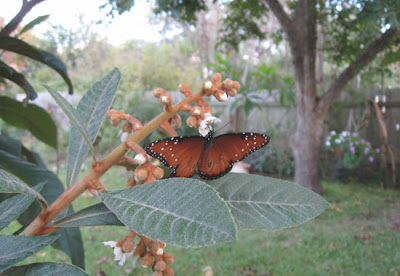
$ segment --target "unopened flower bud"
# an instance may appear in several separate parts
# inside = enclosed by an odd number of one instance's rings
[[[132,129],[133,129],[131,124],[127,122],[127,123],[124,124],[122,128],[122,131],[128,133],[132,133]]]
[[[238,91],[236,89],[232,88],[232,89],[227,91],[228,94],[232,97],[236,96]]]
[[[161,98],[159,97],[163,95],[166,94],[165,90],[161,88],[156,88],[153,93],[153,95],[157,98]]]
[[[156,258],[155,264],[154,266],[154,270],[157,271],[164,271],[167,265],[165,261],[161,258]]]
[[[164,175],[164,170],[158,167],[156,167],[153,172],[154,177],[157,179],[162,179],[162,178]]]
[[[143,240],[139,240],[141,241],[137,244],[134,254],[134,256],[137,256],[141,257],[145,252],[146,248],[146,246]]]
[[[166,263],[169,264],[173,263],[174,259],[174,256],[170,253],[164,252],[163,254],[163,258]]]
[[[128,179],[127,188],[130,188],[136,186],[136,182],[134,178],[130,178]]]
[[[145,180],[146,183],[148,183],[158,180],[153,176],[155,175],[152,174],[148,175],[148,176]]]
[[[134,240],[132,239],[125,239],[123,243],[122,244],[122,251],[125,252],[132,252],[134,250],[135,246]]]
[[[227,97],[226,93],[221,90],[217,90],[214,94],[214,95],[218,101],[222,102],[226,102],[228,98]]]
[[[196,127],[197,129],[197,125],[198,121],[196,117],[192,116],[191,116],[186,120],[186,124],[190,127]]]
[[[151,252],[147,252],[142,258],[141,263],[142,267],[145,268],[150,268],[153,264],[153,256]]]
[[[167,265],[164,271],[163,270],[163,275],[166,276],[174,276],[174,271],[168,266]]]
[[[134,174],[135,178],[139,180],[139,182],[143,182],[148,177],[148,173],[147,169],[141,166],[140,166],[135,169]]]
[[[237,92],[241,91],[240,90],[240,83],[238,81],[234,81],[233,84],[233,88],[236,89]]]
[[[193,115],[197,115],[197,116],[201,115],[201,111],[200,107],[195,106],[195,107],[192,108],[191,113]]]
[[[139,178],[135,175],[134,176],[134,180],[137,185],[143,184],[144,182],[145,181]]]
[[[203,91],[204,91],[203,93],[208,96],[210,96],[212,93],[212,82],[210,81],[206,81],[203,85]]]
[[[228,91],[232,89],[233,85],[233,81],[231,79],[227,78],[222,84],[222,88]]]
[[[152,241],[150,245],[149,244],[149,248],[153,255],[163,255],[164,251],[165,244],[161,242],[157,241]]]
[[[164,104],[165,105],[170,104],[171,102],[171,96],[167,94],[160,97],[160,102]]]
[[[186,84],[180,84],[178,88],[181,93],[182,93],[187,97],[191,96],[192,94],[190,89],[188,85]]]
[[[219,83],[221,81],[222,77],[220,73],[215,73],[212,78],[214,84],[215,83]]]

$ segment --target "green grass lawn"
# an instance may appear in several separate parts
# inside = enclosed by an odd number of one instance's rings
[[[215,275],[400,275],[400,192],[392,190],[382,190],[377,185],[357,183],[342,183],[324,182],[324,188],[326,192],[323,196],[331,203],[330,208],[317,218],[297,227],[272,232],[256,231],[241,231],[237,241],[199,249],[185,249],[167,245],[166,250],[175,256],[175,262],[171,265],[177,275],[204,275],[203,268],[210,267]],[[112,250],[103,246],[102,241],[119,240],[129,232],[123,227],[99,227],[82,228],[82,232],[86,254],[86,269],[92,276],[101,271],[108,275],[152,275],[151,270],[139,268],[134,271],[128,262],[121,267],[113,261]],[[47,248],[27,259],[24,263],[69,260],[64,254],[51,248]],[[111,189],[124,187],[127,173],[120,169],[116,169],[103,177],[103,183]],[[97,198],[82,196],[73,203],[76,210],[80,209],[98,202]]]

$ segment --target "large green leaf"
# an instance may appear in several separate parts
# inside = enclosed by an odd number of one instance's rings
[[[21,151],[22,145],[20,141],[6,136],[4,135],[0,135],[0,150],[1,150],[5,151],[13,155],[21,155]]]
[[[12,267],[8,269],[2,273],[0,273],[0,276],[39,276],[37,275],[44,276],[66,275],[71,276],[85,276],[89,275],[84,271],[77,267],[64,263],[57,263],[47,262],[45,263],[34,263],[26,265]]]
[[[66,100],[56,91],[50,87],[45,85],[46,88],[58,105],[64,112],[68,117],[69,118],[71,123],[78,129],[81,135],[82,135],[89,147],[93,156],[95,155],[95,151],[92,145],[92,143],[81,119],[79,114],[71,104]]]
[[[0,150],[0,167],[17,176],[26,183],[31,186],[34,186],[47,180],[47,183],[41,193],[48,203],[50,204],[56,200],[64,191],[63,185],[56,175],[42,166],[31,163],[26,161],[25,157],[13,155],[9,153],[4,150]],[[73,264],[83,268],[84,266],[84,253],[82,240],[79,228],[70,228],[57,231],[61,236],[52,246],[60,249],[70,256]],[[35,202],[17,219],[23,226],[27,226],[40,213],[41,207]],[[56,218],[58,219],[73,212],[72,206],[70,206]],[[0,194],[0,201],[6,198]]]
[[[45,263],[34,263],[26,265],[12,267],[8,269],[2,273],[0,273],[0,276],[39,276],[37,275],[44,276],[54,276],[58,275],[79,276],[88,276],[89,274],[77,267],[64,263],[57,263],[47,262]]]
[[[112,103],[120,80],[120,73],[118,69],[114,69],[111,73],[106,76],[100,81],[95,83],[85,95],[81,99],[77,107],[77,112],[82,123],[88,134],[90,141],[93,143],[98,133],[104,118]],[[74,126],[70,132],[68,152],[67,172],[66,181],[68,187],[75,182],[83,161],[84,157],[88,151],[89,147],[78,130]]]
[[[33,189],[31,188],[25,183],[12,174],[0,168],[0,193],[19,193],[33,197],[40,201],[42,205],[47,206],[46,200],[42,197],[42,195]]]
[[[225,203],[210,186],[196,179],[172,178],[161,180],[127,189],[112,191],[102,191],[97,194],[107,207],[117,215],[118,219],[131,229],[152,239],[184,247],[201,247],[235,239],[237,234],[236,226],[228,208]]]
[[[0,203],[0,230],[7,226],[10,223],[19,217],[29,206],[34,200],[34,197],[25,195],[24,194],[20,194],[12,197],[1,202]],[[44,183],[34,186],[34,189],[40,192],[44,185]]]
[[[53,147],[53,148],[57,148],[57,129],[56,125],[50,116],[45,110],[38,106],[34,104],[26,104],[26,106],[22,103],[5,96],[0,96],[0,117],[7,123],[11,125],[15,126],[19,128],[28,130],[37,138],[43,142]]]
[[[23,236],[0,236],[0,272],[25,259],[29,256],[37,252],[41,249],[53,242],[58,238],[58,235],[40,236],[29,236],[31,237]]]
[[[23,89],[27,95],[27,98],[32,100],[36,98],[37,94],[35,90],[32,86],[26,79],[23,74],[20,73],[0,60],[0,77],[5,78],[15,83]]]
[[[301,224],[321,214],[329,205],[327,201],[319,195],[297,184],[279,179],[247,174],[231,173],[223,177],[212,181],[207,181],[210,185],[216,189],[231,209],[232,214],[235,219],[236,223],[240,229],[253,229],[276,230]]]
[[[96,226],[99,225],[118,225],[123,226],[121,225],[125,225],[119,221],[115,214],[111,211],[102,203],[98,203],[98,204],[90,206],[70,215],[65,217],[60,220],[55,222],[52,226],[64,228],[67,227]]]
[[[0,49],[2,49],[13,52],[18,54],[23,55],[36,60],[43,63],[58,72],[67,84],[69,88],[69,93],[72,94],[73,92],[73,87],[71,82],[68,76],[67,69],[63,62],[60,59],[48,52],[40,50],[28,44],[23,41],[16,38],[10,37],[0,37]]]

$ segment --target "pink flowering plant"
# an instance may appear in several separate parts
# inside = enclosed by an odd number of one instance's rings
[[[344,152],[343,161],[345,168],[351,169],[355,169],[361,166],[369,164],[374,162],[377,154],[381,150],[372,148],[371,143],[363,138],[356,132],[343,131],[340,133],[336,133],[335,131],[331,131],[326,140],[325,145],[329,151],[334,151],[336,147],[340,149]]]

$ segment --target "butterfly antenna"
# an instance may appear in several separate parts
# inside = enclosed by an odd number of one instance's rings
[[[229,124],[233,122],[231,121],[228,122],[222,126],[215,130],[215,132],[217,132],[229,125]]]

